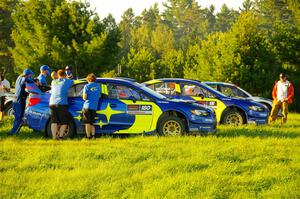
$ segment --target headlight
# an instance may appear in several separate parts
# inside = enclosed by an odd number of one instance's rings
[[[249,106],[249,109],[254,111],[263,112],[264,110],[265,109],[259,106]]]
[[[209,112],[204,110],[191,110],[191,113],[198,116],[209,116]]]

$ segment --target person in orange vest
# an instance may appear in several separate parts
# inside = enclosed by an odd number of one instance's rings
[[[294,88],[291,82],[288,81],[286,75],[282,72],[280,75],[280,81],[276,82],[273,88],[272,94],[273,100],[273,106],[270,115],[269,119],[269,123],[274,123],[277,117],[279,111],[281,108],[282,114],[282,123],[286,123],[287,119],[288,109],[288,104],[291,104],[293,100],[294,92]]]

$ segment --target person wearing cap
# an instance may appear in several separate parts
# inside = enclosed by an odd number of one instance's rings
[[[39,81],[41,85],[47,86],[48,84],[46,78],[49,74],[50,75],[51,70],[49,66],[45,65],[42,65],[40,68],[40,74],[37,78]]]
[[[7,134],[12,135],[18,133],[23,123],[23,116],[25,111],[26,101],[28,94],[25,90],[26,88],[26,83],[34,83],[32,77],[34,74],[31,70],[27,68],[23,72],[17,79],[15,85],[15,92],[16,98],[12,105],[14,117],[13,129],[12,127],[11,131]]]
[[[75,79],[75,77],[73,75],[72,71],[72,67],[70,66],[66,66],[65,69],[66,77],[69,79]]]
[[[100,84],[96,83],[95,84],[96,78],[96,76],[92,73],[86,77],[88,84],[85,85],[83,89],[83,100],[85,101],[83,107],[82,113],[83,115],[82,120],[85,125],[86,135],[87,139],[95,139],[95,131],[94,122],[96,115],[96,111],[98,107],[98,103],[101,96],[101,89]]]
[[[10,90],[10,84],[8,80],[6,80],[4,74],[0,73],[0,121],[3,120],[4,116],[5,113],[4,113],[5,98],[5,94],[9,92]]]
[[[73,83],[73,80],[68,79],[67,80],[66,75],[64,70],[58,70],[57,75],[58,75],[58,79],[52,80],[51,87],[51,95],[49,104],[51,113],[51,125],[52,139],[56,139],[57,134],[59,135],[59,139],[63,139],[65,131],[72,118],[72,117],[68,110],[68,90],[72,87]]]
[[[269,119],[269,123],[274,123],[277,117],[279,111],[281,108],[282,114],[282,123],[286,123],[287,119],[288,109],[288,104],[291,104],[293,100],[294,92],[294,88],[291,82],[288,81],[286,75],[282,72],[279,77],[281,79],[277,82],[276,82],[273,88],[272,94],[273,100],[273,106],[270,115]]]

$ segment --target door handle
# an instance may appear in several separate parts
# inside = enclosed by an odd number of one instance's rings
[[[117,104],[110,104],[111,109],[112,108],[116,108],[117,106]]]

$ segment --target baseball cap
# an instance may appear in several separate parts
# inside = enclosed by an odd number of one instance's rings
[[[23,75],[27,76],[28,75],[32,75],[35,73],[33,71],[27,68],[27,70],[26,68],[23,72]]]
[[[50,74],[51,70],[50,67],[46,65],[42,65],[40,68],[40,70],[47,70]]]

